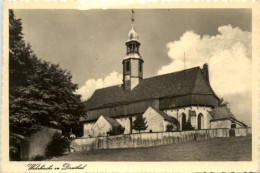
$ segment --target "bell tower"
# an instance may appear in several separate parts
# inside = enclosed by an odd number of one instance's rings
[[[131,19],[132,23],[132,27],[128,35],[128,39],[125,44],[127,49],[126,52],[126,56],[123,61],[122,63],[123,65],[123,82],[125,91],[130,91],[136,87],[142,79],[143,77],[143,62],[144,62],[139,52],[140,42],[138,41],[138,37],[137,33],[134,28],[134,12],[132,9],[132,17]]]

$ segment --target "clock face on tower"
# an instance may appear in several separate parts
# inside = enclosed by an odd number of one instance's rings
[[[130,80],[130,75],[126,75],[125,78],[125,80]]]

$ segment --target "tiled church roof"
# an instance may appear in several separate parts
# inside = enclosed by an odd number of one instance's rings
[[[232,119],[236,120],[235,116],[231,113],[230,109],[225,106],[222,107],[217,107],[212,110],[213,111],[208,111],[212,117],[211,120],[212,121],[227,119],[233,118]]]
[[[105,116],[103,116],[106,121],[113,127],[117,127],[122,125],[115,120],[115,119]]]
[[[229,108],[225,106],[221,107],[215,107],[212,111],[208,111],[212,117],[210,121],[212,122],[213,121],[224,120],[228,120],[228,119],[233,121],[239,124],[244,127],[247,127],[247,125],[240,121],[236,119],[236,118],[231,112]]]
[[[111,107],[117,105],[125,104],[138,101],[145,100],[168,97],[172,97],[190,94],[211,94],[216,96],[214,92],[204,77],[202,71],[199,67],[192,68],[176,72],[140,80],[140,82],[132,91],[126,92],[124,90],[123,85],[118,85],[110,87],[99,89],[95,91],[90,99],[86,104],[88,110],[107,107]]]
[[[170,116],[164,112],[157,109],[151,106],[152,109],[157,112],[160,116],[164,118],[164,120],[171,121],[169,122],[174,122],[176,125],[178,122],[179,121],[175,118]]]

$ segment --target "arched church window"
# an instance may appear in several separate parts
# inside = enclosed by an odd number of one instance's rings
[[[182,113],[182,130],[185,130],[186,122],[186,114],[184,113]]]
[[[203,114],[200,113],[198,116],[197,120],[198,126],[198,130],[199,130],[203,128],[204,118],[203,119]]]
[[[142,72],[142,64],[143,63],[139,62],[139,72]]]

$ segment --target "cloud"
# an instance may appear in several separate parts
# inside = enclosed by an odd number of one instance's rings
[[[103,79],[102,78],[96,79],[90,79],[86,81],[84,85],[77,90],[77,93],[82,95],[82,99],[85,100],[86,100],[91,97],[95,90],[101,88],[116,85],[122,83],[122,78],[123,80],[122,74],[116,73],[118,72],[113,71],[107,76]]]
[[[184,68],[184,51],[185,53],[185,64],[186,68],[201,66],[205,63],[209,63],[210,84],[219,97],[223,97],[226,101],[230,102],[231,111],[241,110],[241,106],[247,107],[251,108],[251,74],[252,70],[251,63],[251,32],[241,31],[243,30],[228,25],[219,27],[218,30],[219,34],[215,36],[209,36],[207,35],[201,36],[191,31],[185,32],[178,41],[174,41],[167,44],[169,58],[172,60],[170,64],[163,66],[158,72],[158,74],[163,74],[181,70]],[[235,100],[237,96],[241,96],[239,100]],[[251,116],[251,111],[246,112]],[[248,95],[249,92],[250,98]]]

